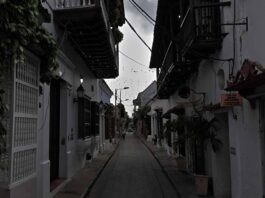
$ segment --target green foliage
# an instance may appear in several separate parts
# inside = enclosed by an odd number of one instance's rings
[[[39,8],[39,0],[23,0],[19,1],[13,0],[5,1],[1,0],[0,7],[0,70],[4,69],[9,65],[8,62],[13,59],[16,62],[23,61],[24,52],[24,48],[31,50],[37,55],[41,58],[41,80],[44,82],[48,82],[52,76],[52,72],[58,67],[56,60],[57,47],[56,43],[49,33],[42,27],[40,19]]]
[[[113,31],[112,29],[115,41],[115,45],[116,44],[120,43],[123,39],[123,35],[124,36],[122,32],[117,28],[113,28]]]
[[[110,3],[110,14],[109,12],[110,23],[112,27],[116,27],[121,26],[125,23],[124,10],[123,0],[112,0]]]
[[[217,129],[215,125],[217,121],[215,117],[210,120],[209,121],[202,117],[194,117],[196,118],[191,118],[187,123],[187,128],[189,132],[189,135],[191,138],[198,139],[205,141],[205,140],[209,140],[212,146],[213,151],[216,152],[219,150],[222,144],[222,142],[217,137]]]
[[[110,3],[110,10],[109,14],[110,24],[113,29],[113,33],[115,40],[115,42],[116,44],[122,41],[123,39],[123,33],[117,28],[125,23],[124,10],[123,0],[112,0]]]
[[[124,118],[126,114],[125,108],[123,104],[120,103],[116,106],[119,108],[120,112],[121,118]]]
[[[4,94],[4,91],[2,90],[0,90],[0,156],[1,158],[1,154],[6,152],[6,142],[4,137],[6,136],[7,132],[2,122],[3,116],[6,112],[7,111],[2,99],[2,94]]]
[[[42,27],[40,14],[39,12],[40,4],[39,0],[0,0],[0,84],[3,83],[3,76],[4,74],[12,64],[9,63],[14,61],[15,63],[24,61],[24,50],[25,48],[31,51],[41,59],[41,82],[49,82],[53,75],[53,71],[58,67],[56,60],[57,51],[57,47],[56,43],[49,33]],[[3,103],[1,95],[4,93],[0,88],[0,138],[6,132],[1,122],[5,113],[5,106]],[[2,147],[4,143],[0,141]]]

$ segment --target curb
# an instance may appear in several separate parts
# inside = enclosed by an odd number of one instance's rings
[[[174,189],[178,197],[179,198],[181,198],[181,194],[180,193],[177,189],[177,188],[167,172],[164,167],[161,163],[160,161],[155,154],[151,149],[142,138],[137,135],[136,135],[144,145],[150,152],[154,157],[158,163],[162,170],[162,171],[167,178],[170,183]]]
[[[103,166],[100,170],[97,175],[93,180],[89,186],[87,188],[83,194],[82,194],[80,198],[84,198],[88,196],[89,196],[91,190],[96,183],[98,179],[101,175],[105,168],[108,164],[111,159],[116,152],[119,146],[120,142],[120,139],[116,145],[116,147],[112,153],[108,158],[104,165]]]

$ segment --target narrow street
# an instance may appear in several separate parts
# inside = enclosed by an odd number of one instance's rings
[[[145,146],[141,142],[135,135],[131,134],[127,134],[125,140],[126,141],[121,141],[120,145],[113,157],[108,164],[98,180],[87,198],[103,198],[107,197],[112,198],[142,198],[140,197],[149,198],[169,198],[177,197],[176,193],[174,189],[162,171],[159,165],[155,159]]]

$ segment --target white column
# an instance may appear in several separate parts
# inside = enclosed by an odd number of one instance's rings
[[[43,88],[43,93],[44,94],[39,97],[39,101],[41,105],[38,116],[38,144],[38,162],[39,166],[37,166],[38,184],[38,194],[37,192],[39,198],[43,198],[48,197],[46,196],[50,194],[50,170],[49,149],[49,120],[50,114],[49,116],[50,111],[49,98],[50,87],[45,84],[41,87]]]

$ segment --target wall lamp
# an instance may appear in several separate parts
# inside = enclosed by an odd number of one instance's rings
[[[80,75],[80,84],[83,84],[83,77],[84,76]]]
[[[198,92],[191,88],[187,86],[183,86],[185,87],[180,88],[178,92],[178,95],[182,98],[186,99],[190,97],[191,93],[197,94],[198,95],[202,95],[203,97],[203,103],[205,103],[205,99],[206,93],[204,92]]]
[[[73,99],[73,103],[74,103],[78,102],[79,98],[83,98],[84,96],[84,89],[82,85],[82,83],[77,89],[77,98],[75,98]]]

